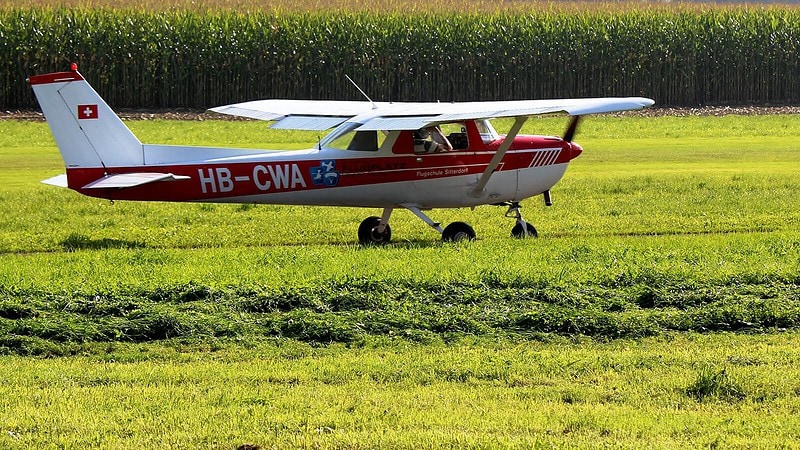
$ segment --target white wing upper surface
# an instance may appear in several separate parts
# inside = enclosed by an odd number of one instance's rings
[[[640,97],[613,97],[605,98],[506,101],[496,102],[427,103],[376,103],[349,101],[301,100],[264,100],[247,102],[212,108],[214,112],[275,122],[271,127],[310,130],[322,130],[334,127],[345,121],[360,123],[359,130],[405,130],[416,129],[435,124],[467,120],[512,117],[526,117],[554,113],[566,113],[572,116],[643,109],[654,104],[653,100]]]
[[[350,118],[372,110],[372,104],[365,102],[348,101],[308,100],[259,100],[227,105],[209,109],[219,113],[268,121],[277,120],[287,116],[297,115],[303,116],[340,117]]]

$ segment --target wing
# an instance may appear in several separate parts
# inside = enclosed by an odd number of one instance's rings
[[[281,100],[259,100],[211,108],[210,111],[230,115],[268,121],[276,121],[271,127],[281,129],[320,130],[332,128],[347,120],[371,111],[373,107],[372,103],[348,101]]]
[[[263,120],[276,121],[271,128],[286,128],[306,130],[323,130],[337,126],[346,121],[360,125],[349,130],[363,131],[380,130],[414,130],[437,124],[480,119],[503,118],[515,118],[514,123],[475,186],[468,193],[477,198],[486,195],[485,186],[505,155],[524,122],[531,116],[555,113],[565,113],[575,117],[568,132],[570,141],[579,115],[616,112],[642,109],[654,104],[653,100],[641,97],[601,98],[508,101],[503,102],[427,103],[385,103],[297,100],[262,100],[212,108],[211,111]]]
[[[359,130],[413,130],[436,124],[476,119],[486,119],[508,117],[526,117],[555,113],[566,113],[572,116],[643,109],[654,104],[654,100],[638,97],[612,97],[606,98],[531,100],[495,102],[429,103],[377,103],[346,101],[284,100],[265,100],[248,102],[212,108],[214,112],[275,122],[271,128],[311,130],[323,130],[334,127],[346,121],[361,123]]]

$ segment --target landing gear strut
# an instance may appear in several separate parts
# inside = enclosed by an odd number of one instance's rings
[[[443,229],[441,227],[439,223],[433,221],[416,206],[408,205],[403,206],[441,234],[443,242],[444,241],[456,242],[464,240],[474,240],[476,237],[475,231],[471,226],[464,222],[453,222]]]
[[[381,217],[371,216],[362,221],[358,230],[359,242],[364,245],[381,245],[389,243],[391,239],[391,229],[388,222],[394,208],[385,208]],[[408,204],[401,205],[410,211],[427,224],[441,234],[443,241],[456,242],[466,240],[473,240],[477,237],[474,229],[468,224],[464,222],[454,222],[443,228],[431,219],[417,206]],[[538,237],[538,233],[534,226],[524,220],[520,211],[521,205],[517,202],[496,203],[495,206],[507,206],[505,216],[517,220],[511,231],[511,235],[516,238]],[[549,203],[549,191],[545,197]]]

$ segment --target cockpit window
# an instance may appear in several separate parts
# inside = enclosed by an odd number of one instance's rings
[[[466,125],[461,122],[457,122],[453,123],[444,123],[439,126],[441,130],[451,144],[454,150],[465,150],[469,148],[469,142],[467,134]]]

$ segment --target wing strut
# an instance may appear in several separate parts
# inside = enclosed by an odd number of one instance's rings
[[[485,187],[493,173],[499,165],[510,147],[525,121],[527,120],[527,116],[517,116],[514,123],[484,172],[476,185],[469,193],[472,197],[479,198],[485,194]]]

